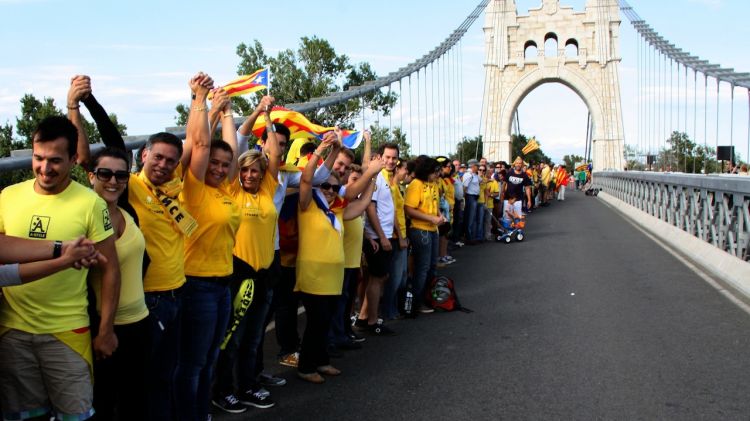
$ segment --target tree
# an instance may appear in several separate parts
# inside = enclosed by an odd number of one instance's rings
[[[563,158],[565,168],[566,167],[567,171],[572,173],[575,169],[576,165],[577,164],[584,161],[585,159],[584,157],[573,154],[574,155],[565,155]]]
[[[41,101],[31,94],[26,94],[21,99],[21,115],[16,120],[16,136],[13,135],[13,127],[8,123],[0,127],[0,157],[10,156],[10,151],[18,149],[32,149],[33,133],[40,122],[46,117],[63,115],[62,109],[57,108],[52,98],[44,97]],[[31,178],[33,174],[28,170],[18,170],[0,173],[0,189],[12,184]],[[83,124],[90,143],[97,143],[102,140],[95,125],[83,118]],[[85,173],[81,167],[75,166],[72,174],[73,178],[83,184],[88,186],[88,181]],[[127,126],[119,123],[115,114],[109,114],[110,118],[118,128],[122,134],[126,135]]]
[[[236,50],[239,57],[238,75],[246,75],[268,66],[271,72],[272,82],[270,93],[280,105],[304,102],[346,90],[350,87],[361,85],[368,81],[376,80],[377,76],[368,63],[352,64],[347,56],[338,54],[328,41],[314,36],[301,38],[297,51],[287,49],[279,52],[274,58],[266,54],[261,43],[257,39],[250,44],[241,43]],[[347,128],[353,128],[351,122],[361,114],[362,106],[389,116],[397,97],[396,93],[386,94],[376,91],[361,98],[353,99],[341,104],[310,112],[306,115],[312,122],[326,126],[340,125]],[[241,115],[249,115],[261,97],[268,93],[264,90],[246,97],[233,97],[233,110]],[[188,108],[182,104],[177,106],[176,122],[180,125],[186,124]]]
[[[456,146],[456,152],[448,157],[452,160],[458,159],[460,162],[465,163],[472,159],[480,159],[483,151],[483,145],[482,136],[480,135],[470,138],[465,136]]]
[[[686,133],[682,132],[674,131],[667,140],[670,147],[660,150],[656,158],[655,169],[666,171],[677,171],[689,173],[700,173],[704,171],[707,173],[716,172],[719,168],[714,148],[701,146],[692,141]]]
[[[522,151],[527,144],[529,140],[525,135],[521,134],[519,135],[511,135],[512,147],[511,160],[513,160],[517,157],[522,157],[525,162],[532,163],[551,162],[550,158],[544,154],[541,148],[542,143],[537,140],[540,148],[536,150],[524,155]]]
[[[371,146],[373,155],[377,151],[378,147],[384,143],[394,143],[398,145],[399,149],[399,156],[401,160],[407,160],[411,158],[410,146],[406,139],[406,135],[402,131],[400,127],[395,127],[391,129],[374,124],[369,127],[372,135],[371,140],[372,144]],[[364,151],[364,141],[354,150],[356,160],[361,163]]]

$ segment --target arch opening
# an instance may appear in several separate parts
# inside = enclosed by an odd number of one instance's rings
[[[579,53],[579,46],[577,40],[571,38],[566,41],[565,46],[565,53],[566,57],[578,57]]]
[[[529,40],[524,45],[524,58],[528,60],[533,59],[535,59],[538,55],[538,48],[536,42]]]
[[[558,38],[556,34],[552,32],[550,32],[545,35],[544,40],[544,53],[545,57],[558,57]]]

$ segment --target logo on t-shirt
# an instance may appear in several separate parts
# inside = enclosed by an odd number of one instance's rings
[[[110,214],[109,215],[108,209],[103,209],[102,212],[102,217],[103,225],[105,230],[109,230],[112,229],[112,226]]]
[[[51,218],[47,216],[32,215],[29,231],[28,238],[46,239],[49,226]]]
[[[509,178],[508,176],[508,181],[513,184],[518,185],[516,184],[520,184],[524,181],[523,177],[510,176]]]

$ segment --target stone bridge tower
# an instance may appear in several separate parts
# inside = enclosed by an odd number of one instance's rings
[[[577,12],[568,6],[560,6],[559,0],[543,0],[541,7],[529,10],[528,16],[518,16],[515,0],[492,0],[487,7],[484,28],[486,52],[486,77],[482,115],[484,147],[483,154],[491,160],[511,161],[511,124],[518,105],[534,89],[544,83],[557,82],[564,84],[578,94],[587,106],[592,118],[593,160],[594,170],[614,169],[621,170],[624,164],[623,149],[623,129],[618,66],[619,62],[619,34],[620,18],[617,0],[587,0],[585,11]],[[545,43],[551,39],[557,43],[557,50],[554,56],[545,56]],[[556,113],[556,109],[537,110],[543,113]],[[527,51],[537,51],[535,56],[527,56]]]

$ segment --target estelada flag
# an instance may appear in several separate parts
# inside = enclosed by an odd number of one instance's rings
[[[540,149],[539,145],[534,137],[526,144],[522,150],[522,154],[526,155],[536,150]]]
[[[555,182],[556,190],[558,190],[560,186],[567,184],[568,179],[568,175],[566,170],[562,167],[557,170]]]
[[[313,135],[317,139],[322,140],[323,136],[326,132],[333,131],[334,127],[325,127],[311,122],[301,113],[279,106],[274,106],[270,114],[271,122],[283,124],[290,130],[292,140],[301,137],[306,137],[305,133]],[[357,147],[362,139],[362,132],[356,131],[344,130],[342,132],[342,143],[348,148],[353,149]],[[254,135],[259,138],[262,134],[266,123],[264,115],[260,115],[256,121],[252,130]]]
[[[264,89],[268,89],[269,77],[269,69],[261,69],[249,75],[241,76],[223,86],[223,88],[227,93],[229,97],[233,97],[255,92]],[[209,95],[208,99],[212,99],[212,95]]]

